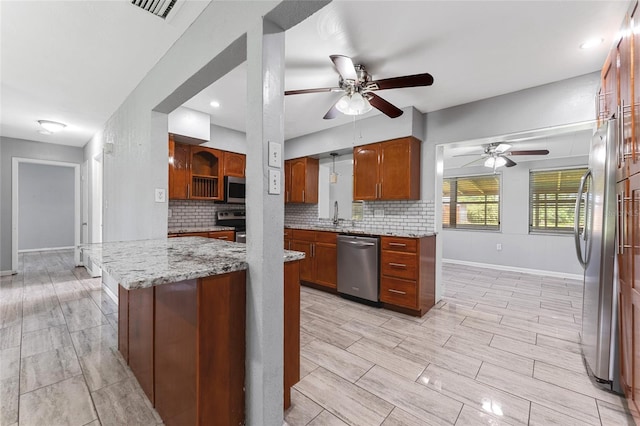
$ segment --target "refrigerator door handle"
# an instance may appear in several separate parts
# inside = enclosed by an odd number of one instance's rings
[[[584,189],[588,179],[592,173],[589,168],[582,177],[577,195],[574,213],[575,213],[574,222],[574,238],[577,257],[579,262],[584,269],[586,267],[586,263],[580,244],[580,224],[581,202]],[[584,226],[585,240],[587,239],[586,232],[587,234],[587,221],[586,212],[588,205],[588,195],[585,200],[585,222]]]

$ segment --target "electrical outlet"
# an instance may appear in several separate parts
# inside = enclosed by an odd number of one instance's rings
[[[274,167],[279,168],[281,167],[281,159],[282,145],[279,143],[268,141],[268,147],[269,161],[268,163],[270,167]]]
[[[155,191],[155,202],[162,203],[164,203],[166,200],[166,192],[164,188],[156,188]]]
[[[496,249],[497,251],[501,251],[502,249],[502,245],[501,243],[497,243],[496,245]]]
[[[375,209],[374,212],[374,217],[384,217],[384,209]]]
[[[280,184],[280,172],[279,170],[275,170],[269,169],[269,188],[268,193],[271,194],[276,195],[281,193]]]

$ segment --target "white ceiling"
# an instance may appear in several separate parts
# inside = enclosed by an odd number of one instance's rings
[[[375,79],[427,72],[433,75],[435,82],[431,87],[388,90],[377,93],[400,108],[413,105],[422,113],[564,79],[599,70],[615,38],[629,1],[603,1],[335,1],[286,34],[286,90],[336,86],[338,77],[329,59],[329,54],[343,54],[366,66]],[[0,135],[81,146],[96,132],[208,2],[190,1],[180,6],[169,23],[137,9],[126,0],[57,2],[4,1],[0,3],[2,93],[0,119]],[[212,123],[244,131],[246,101],[246,67],[240,66],[184,105],[211,114]],[[336,92],[287,96],[285,108],[285,138],[290,138],[350,122],[350,116],[322,121],[322,117],[337,98]],[[70,127],[58,135],[44,136],[36,133],[38,118],[67,122]],[[594,36],[605,38],[601,46],[587,51],[577,48],[583,41]],[[209,106],[211,99],[219,100],[222,107],[215,109]],[[363,117],[379,113],[374,110]]]
[[[14,1],[0,0],[0,136],[77,146],[83,146],[105,123],[142,79],[208,4],[210,0],[181,2],[164,20],[131,4],[130,0],[84,1]],[[53,135],[40,135],[38,119],[58,121],[69,125],[64,131]]]

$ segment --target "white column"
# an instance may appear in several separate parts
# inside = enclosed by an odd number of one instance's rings
[[[246,421],[248,425],[280,426],[283,422],[283,249],[284,200],[282,195],[268,195],[268,142],[284,144],[284,31],[266,19],[247,33],[247,161],[246,165],[247,187],[246,201],[247,223],[247,258],[249,265],[247,281],[247,316],[246,333],[247,345],[246,368]],[[270,168],[279,171],[282,179],[282,166]]]

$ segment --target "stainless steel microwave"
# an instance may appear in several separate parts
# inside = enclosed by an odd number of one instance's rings
[[[241,204],[245,204],[245,178],[226,176],[224,178],[224,199],[226,203]]]

